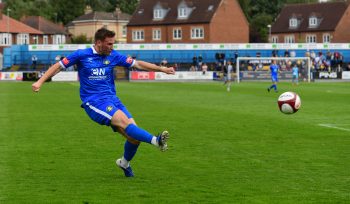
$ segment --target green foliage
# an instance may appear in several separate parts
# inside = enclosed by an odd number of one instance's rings
[[[73,44],[83,44],[92,43],[92,39],[88,39],[87,36],[82,34],[83,35],[79,35],[74,37],[73,36],[71,40]]]
[[[119,0],[118,4],[121,10],[126,13],[130,14],[134,14],[133,13],[135,10],[138,4],[138,0]]]

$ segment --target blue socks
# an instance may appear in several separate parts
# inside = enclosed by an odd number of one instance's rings
[[[273,89],[272,88],[276,91],[277,90],[277,86],[278,85],[274,84],[272,85],[271,85],[269,89]]]
[[[127,161],[131,161],[132,159],[136,153],[139,146],[139,144],[135,145],[137,144],[130,143],[127,139],[124,146],[124,157]]]
[[[154,135],[152,135],[146,131],[140,128],[133,124],[129,124],[125,129],[126,134],[132,138],[139,141],[144,142],[151,143],[153,136]]]

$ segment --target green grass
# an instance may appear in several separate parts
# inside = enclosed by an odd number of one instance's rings
[[[125,178],[122,172],[116,168],[114,160],[122,155],[124,139],[107,128],[94,123],[80,107],[79,87],[77,83],[46,83],[39,94],[31,93],[31,83],[13,83],[1,82],[0,90],[0,203],[215,203],[350,203],[350,83],[319,83],[303,84],[293,88],[290,83],[280,83],[280,91],[294,91],[300,94],[302,102],[301,110],[294,115],[285,115],[279,112],[276,101],[279,94],[266,92],[269,83],[243,83],[233,85],[231,92],[226,92],[225,87],[220,83],[117,83],[117,94],[133,115],[139,126],[155,134],[166,128],[170,133],[169,151],[162,153],[149,144],[142,144],[132,164],[136,177],[132,179]],[[330,124],[333,128],[320,126],[319,124]]]

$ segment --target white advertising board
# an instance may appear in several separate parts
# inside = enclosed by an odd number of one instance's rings
[[[343,71],[342,74],[342,79],[350,79],[350,71]]]
[[[59,72],[59,73],[52,77],[52,81],[78,81],[78,72],[70,72],[68,71],[66,72],[62,71],[64,72]]]
[[[23,73],[21,72],[0,72],[0,80],[5,81],[22,81],[23,77]]]
[[[199,71],[197,72],[177,72],[173,75],[169,75],[161,72],[156,72],[155,75],[155,80],[181,80],[213,80],[213,72],[207,72],[203,74],[203,73]]]

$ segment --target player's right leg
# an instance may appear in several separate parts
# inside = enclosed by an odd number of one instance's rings
[[[166,143],[169,137],[168,131],[164,131],[160,134],[156,136],[154,136],[148,132],[140,128],[134,124],[129,122],[128,118],[127,117],[124,113],[123,111],[119,110],[117,111],[116,111],[111,120],[111,125],[118,128],[122,128],[125,132],[128,137],[130,137],[135,140],[152,144],[160,148],[161,151],[165,151],[167,148],[167,143]]]

